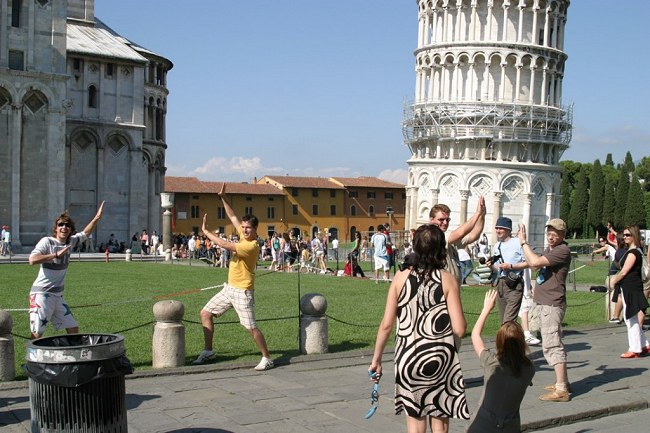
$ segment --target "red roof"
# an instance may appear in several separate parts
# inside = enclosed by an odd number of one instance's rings
[[[202,181],[194,177],[181,177],[165,176],[165,192],[182,193],[199,193],[216,194],[220,191],[221,187],[224,182]],[[226,193],[235,194],[258,195],[272,195],[283,196],[282,192],[273,186],[262,184],[255,184],[231,182],[226,182]]]
[[[335,177],[329,178],[333,181],[336,182],[345,187],[356,187],[377,188],[381,188],[404,189],[405,185],[397,183],[386,181],[382,179],[374,177],[363,176],[358,178],[342,177]]]

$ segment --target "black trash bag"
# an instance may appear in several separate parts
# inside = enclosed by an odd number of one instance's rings
[[[29,378],[41,384],[59,386],[68,388],[81,386],[98,379],[120,376],[133,373],[133,368],[125,353],[108,359],[75,362],[71,363],[47,363],[30,361],[22,365],[22,369]],[[34,340],[39,347],[50,347],[54,348],[88,346],[92,346],[104,343],[109,343],[115,341],[115,336],[108,334],[71,334],[45,338],[44,341]]]
[[[82,386],[92,381],[104,378],[120,376],[133,373],[133,368],[128,358],[124,354],[115,358],[104,360],[88,362],[57,364],[51,364],[30,362],[22,365],[23,370],[29,378],[41,384],[58,386],[69,388]]]

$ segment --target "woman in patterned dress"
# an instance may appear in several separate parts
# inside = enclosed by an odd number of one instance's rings
[[[397,414],[405,412],[408,433],[427,431],[427,422],[433,432],[447,432],[449,428],[449,418],[469,419],[463,378],[458,356],[456,339],[462,338],[467,327],[462,309],[459,284],[454,276],[443,270],[446,262],[445,234],[435,225],[423,225],[417,229],[413,241],[413,253],[405,259],[406,269],[397,272],[389,289],[384,316],[379,328],[372,362],[369,370],[375,373],[375,380],[380,380],[382,372],[382,355],[393,326],[397,322],[394,362],[396,387],[395,410]]]

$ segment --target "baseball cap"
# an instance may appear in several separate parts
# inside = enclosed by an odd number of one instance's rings
[[[566,232],[567,228],[566,229],[566,224],[562,219],[558,218],[554,218],[554,219],[549,220],[545,227],[551,227],[555,229],[556,230]]]
[[[510,218],[506,217],[499,217],[496,223],[495,228],[501,228],[505,229],[512,230],[512,221]]]

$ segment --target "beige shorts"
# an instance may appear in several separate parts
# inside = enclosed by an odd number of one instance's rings
[[[241,325],[250,330],[257,328],[254,312],[254,290],[246,290],[236,288],[226,283],[221,291],[211,298],[202,309],[209,312],[215,317],[219,317],[231,308],[234,308],[238,315]]]
[[[554,366],[558,364],[567,362],[566,352],[562,340],[562,330],[561,326],[566,310],[566,306],[560,307],[537,304],[536,308],[539,310],[543,352],[545,358],[550,366]]]

